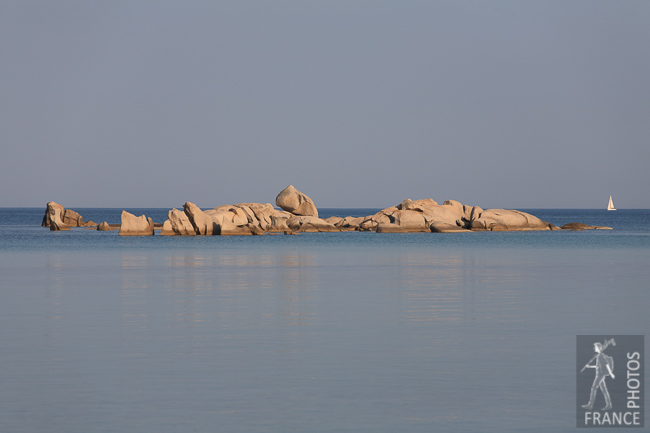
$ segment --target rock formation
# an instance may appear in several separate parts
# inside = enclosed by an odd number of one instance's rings
[[[282,209],[295,215],[304,216],[311,216],[318,217],[318,211],[312,199],[307,196],[296,189],[293,185],[290,185],[280,192],[276,198],[276,205]]]
[[[84,225],[83,217],[79,213],[75,211],[70,209],[66,209],[64,213],[63,220],[64,223],[72,227],[83,227]]]
[[[278,233],[360,231],[375,231],[379,233],[406,233],[410,232],[465,233],[476,231],[501,231],[610,229],[612,228],[575,223],[566,224],[560,228],[527,213],[515,210],[495,209],[485,210],[478,206],[468,206],[454,200],[447,200],[441,205],[432,199],[411,200],[407,199],[397,205],[386,208],[372,215],[361,217],[347,217],[333,216],[325,220],[318,218],[318,211],[310,198],[290,185],[276,197],[276,204],[284,210],[275,209],[270,203],[241,203],[233,205],[224,205],[205,210],[190,202],[185,203],[183,210],[173,209],[168,212],[168,219],[162,224],[154,225],[150,217],[136,217],[123,210],[121,226],[102,223],[97,230],[111,230],[120,229],[119,235],[152,235],[159,228],[161,235],[261,235],[267,233]],[[42,225],[55,230],[69,230],[70,226],[97,225],[91,222],[84,223],[81,215],[54,202],[48,202]]]
[[[245,203],[234,205],[225,205],[203,211],[195,203],[187,202],[183,207],[183,211],[172,209],[168,215],[168,219],[163,225],[161,235],[257,235],[262,234],[266,231],[282,231],[287,229],[286,225],[275,226],[280,220],[284,221],[294,215],[281,211],[275,210],[270,204],[250,203]]]
[[[363,218],[356,218],[348,217],[336,220],[331,219],[335,226],[342,230],[375,231],[379,233],[432,232],[458,232],[481,231],[517,230],[555,230],[559,228],[524,212],[512,210],[492,209],[484,210],[477,206],[468,206],[454,200],[447,200],[441,206],[431,199],[417,200],[407,199],[398,205],[384,209],[373,215]]]
[[[58,210],[61,222],[69,227],[92,227],[98,225],[92,221],[84,222],[83,217],[77,212],[70,209],[66,209],[61,205],[55,202],[47,202],[46,209],[41,226],[46,227],[51,227],[51,216],[54,209]]]
[[[105,221],[100,224],[99,225],[97,228],[98,231],[111,231],[119,229],[120,228],[116,226],[112,226]]]
[[[71,230],[70,226],[64,223],[62,219],[62,213],[63,209],[60,205],[50,206],[50,203],[48,203],[48,207],[47,214],[49,222],[48,223],[51,231]]]
[[[142,215],[138,217],[126,211],[122,211],[121,218],[121,224],[119,232],[119,236],[145,236],[154,234],[154,225],[152,219]]]
[[[519,211],[513,210],[493,209],[489,209],[482,212],[475,218],[471,220],[471,230],[509,231],[538,230],[559,230],[559,228],[532,215]]]
[[[45,214],[44,215],[41,226],[44,227],[50,227],[52,215],[54,215],[55,211],[58,211],[59,217],[63,223],[63,217],[65,210],[63,206],[55,202],[48,202],[46,206]]]
[[[194,227],[190,221],[186,213],[175,208],[168,212],[168,219],[164,222],[160,235],[184,235],[189,236],[197,234]]]

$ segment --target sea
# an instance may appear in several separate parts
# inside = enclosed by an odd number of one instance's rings
[[[522,209],[557,226],[572,222],[612,227],[612,230],[450,233],[394,233],[354,232],[230,237],[118,236],[118,231],[102,232],[80,228],[55,233],[41,226],[44,208],[0,208],[0,432],[92,433],[96,432],[163,433],[210,432],[280,433],[509,432],[573,432],[576,428],[576,376],[582,374],[576,367],[576,338],[580,335],[644,335],[650,332],[650,210],[552,209]],[[75,208],[87,221],[119,223],[122,209]],[[372,215],[379,209],[319,209],[320,217]],[[125,209],[163,223],[169,209]],[[625,363],[615,365],[617,378],[625,376]]]

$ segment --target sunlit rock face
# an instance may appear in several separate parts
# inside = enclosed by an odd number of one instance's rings
[[[121,218],[121,224],[119,234],[121,236],[146,236],[154,234],[154,225],[152,219],[142,215],[138,217],[126,211],[122,211]]]
[[[276,198],[276,205],[282,209],[295,215],[306,216],[311,216],[318,217],[318,211],[312,199],[307,196],[296,189],[293,185],[290,185],[280,192]]]

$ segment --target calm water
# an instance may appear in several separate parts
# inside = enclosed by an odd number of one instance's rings
[[[55,233],[39,226],[45,209],[0,209],[0,432],[430,432],[573,431],[575,427],[575,335],[580,334],[645,334],[650,328],[650,210],[527,210],[554,225],[577,222],[615,227],[613,231],[438,234],[341,233],[239,237],[119,237],[116,233],[82,229]],[[76,209],[88,220],[118,223],[121,209]],[[368,215],[376,210],[322,209],[321,216]],[[129,210],[163,222],[168,209]]]

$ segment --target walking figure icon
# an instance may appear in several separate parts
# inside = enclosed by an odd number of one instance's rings
[[[613,372],[614,366],[614,359],[602,352],[610,345],[616,346],[614,339],[606,340],[603,345],[599,342],[594,343],[594,350],[596,353],[586,365],[582,368],[581,373],[587,368],[591,368],[595,369],[595,377],[591,389],[589,402],[581,407],[592,411],[596,398],[598,389],[600,389],[605,399],[606,405],[602,410],[608,410],[612,409],[612,402],[607,388],[606,379],[609,375],[612,379],[616,379]]]

